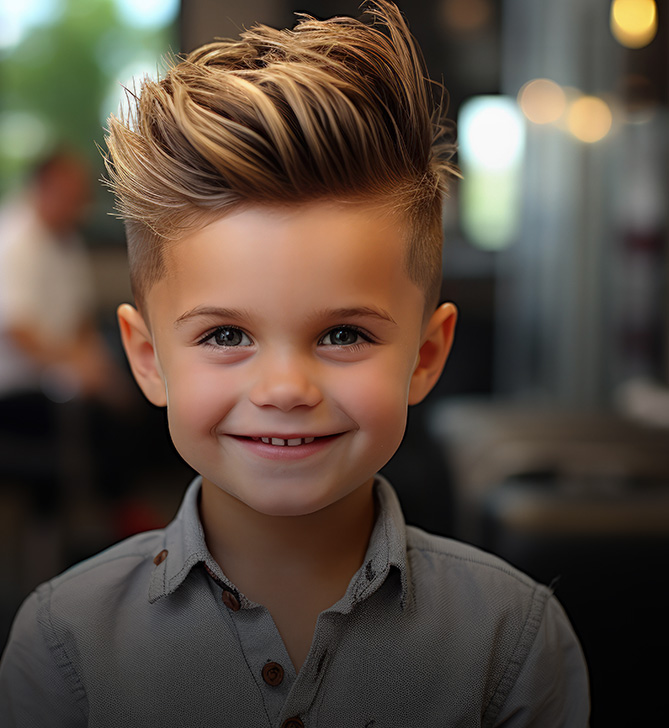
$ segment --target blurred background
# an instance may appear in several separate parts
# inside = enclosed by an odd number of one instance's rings
[[[494,551],[555,589],[576,627],[591,668],[594,728],[661,723],[669,632],[669,281],[667,213],[669,145],[669,4],[664,0],[413,0],[399,3],[421,45],[432,77],[444,82],[450,94],[449,117],[458,124],[459,163],[464,175],[445,202],[444,300],[453,300],[461,311],[454,350],[438,388],[410,416],[406,440],[387,468],[411,523]],[[111,214],[112,197],[97,180],[102,176],[103,125],[135,78],[159,75],[165,54],[186,52],[216,36],[231,36],[257,21],[289,27],[297,10],[321,17],[358,14],[357,3],[337,0],[81,0],[0,0],[0,195],[0,337],[8,335],[7,301],[20,271],[3,252],[15,211],[49,185],[44,158],[73,159],[91,183],[67,226],[86,265],[88,321],[75,324],[90,335],[76,341],[64,375],[62,345],[55,366],[45,367],[37,380],[40,402],[27,402],[0,382],[0,645],[17,607],[33,586],[71,564],[136,531],[163,526],[172,518],[191,473],[170,447],[163,414],[143,402],[129,376],[116,330],[115,306],[129,297],[122,226]],[[12,346],[25,345],[13,330]]]

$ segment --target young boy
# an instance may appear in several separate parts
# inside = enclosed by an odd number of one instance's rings
[[[255,26],[235,42],[220,42],[198,49],[157,83],[145,81],[129,121],[111,120],[109,172],[126,225],[135,302],[118,309],[122,338],[135,378],[152,404],[166,407],[173,443],[198,473],[175,520],[166,529],[135,536],[41,586],[21,608],[2,664],[0,705],[5,726],[149,726],[334,727],[531,726],[580,728],[588,723],[587,677],[580,646],[552,593],[495,557],[405,525],[391,485],[375,475],[401,443],[408,406],[423,400],[441,373],[453,338],[455,308],[437,304],[441,267],[441,196],[452,169],[434,144],[437,129],[421,61],[403,19],[393,5],[380,1],[371,7],[375,25],[341,18],[320,22],[304,17],[292,32]]]

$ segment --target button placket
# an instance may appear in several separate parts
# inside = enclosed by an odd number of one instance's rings
[[[221,589],[220,597],[233,623],[233,628],[238,636],[240,647],[264,701],[268,715],[273,716],[273,721],[278,720],[287,695],[293,684],[296,677],[287,652],[270,614],[264,606],[246,602],[242,610],[243,596],[235,592],[234,588],[216,574],[207,564],[202,563],[211,580]]]

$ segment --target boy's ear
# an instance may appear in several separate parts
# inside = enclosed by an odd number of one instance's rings
[[[166,390],[155,352],[152,337],[142,315],[132,306],[128,304],[123,304],[118,308],[117,313],[122,341],[134,378],[149,401],[153,404],[160,407],[165,406],[167,402]]]
[[[439,306],[428,322],[419,351],[417,364],[411,378],[408,401],[410,405],[416,404],[425,398],[440,377],[450,351],[453,340],[455,325],[457,318],[457,311],[453,303],[445,303]]]

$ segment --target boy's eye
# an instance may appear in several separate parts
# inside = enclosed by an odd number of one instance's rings
[[[240,329],[226,326],[218,328],[204,338],[201,343],[209,343],[218,346],[227,347],[250,346],[252,343],[248,335]]]
[[[357,344],[362,340],[370,342],[370,338],[366,336],[359,330],[353,327],[345,326],[341,326],[331,330],[322,338],[320,343],[332,346],[349,346]]]

